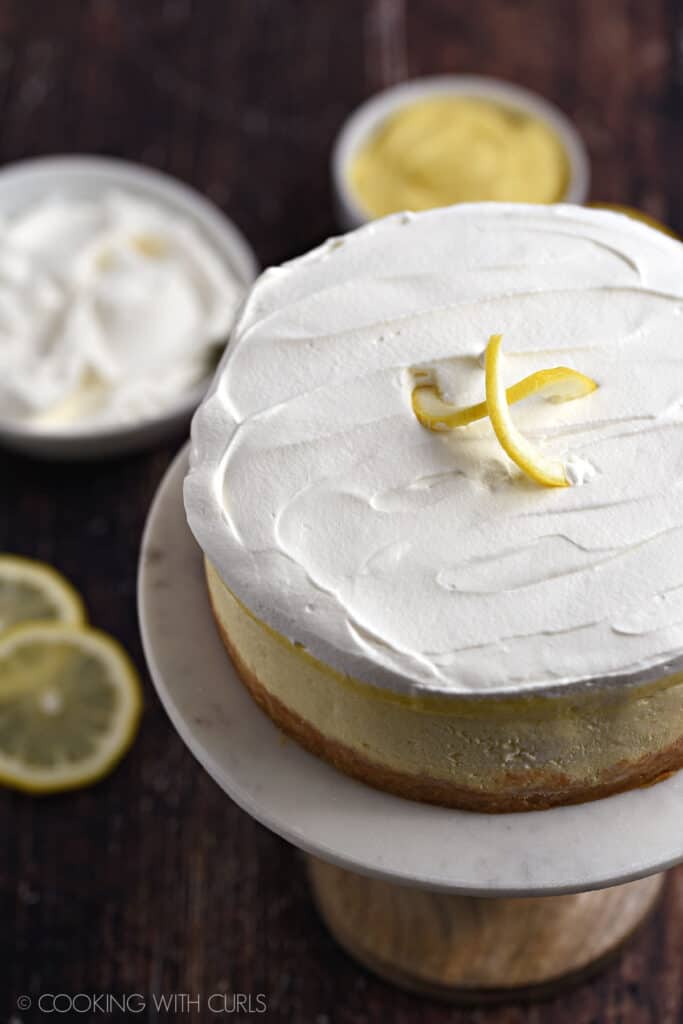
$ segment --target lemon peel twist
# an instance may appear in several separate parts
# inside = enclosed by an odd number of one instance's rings
[[[551,487],[571,486],[562,459],[544,456],[515,426],[509,411],[509,406],[534,394],[541,394],[555,402],[573,400],[593,392],[599,386],[595,380],[571,368],[562,366],[536,371],[506,389],[503,384],[501,370],[501,354],[502,334],[490,336],[485,355],[485,374],[486,396],[485,401],[464,407],[458,407],[444,401],[432,373],[425,370],[413,370],[415,384],[411,396],[412,409],[419,422],[430,430],[440,432],[464,426],[483,418],[489,418],[498,441],[510,458],[530,477],[540,484]]]

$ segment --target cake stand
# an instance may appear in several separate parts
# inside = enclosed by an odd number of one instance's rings
[[[683,772],[655,785],[582,805],[526,813],[487,815],[420,804],[381,792],[345,776],[283,736],[241,685],[214,627],[204,582],[201,554],[186,524],[181,495],[188,454],[183,450],[169,469],[152,506],[142,544],[139,580],[139,608],[144,650],[159,696],[179,734],[212,778],[246,812],[306,853],[314,899],[331,933],[352,956],[383,977],[414,990],[455,1000],[539,994],[595,969],[631,934],[652,907],[662,886],[662,870],[683,859]]]

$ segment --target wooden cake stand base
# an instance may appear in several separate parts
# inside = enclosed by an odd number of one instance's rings
[[[350,955],[386,980],[409,990],[453,1001],[476,1002],[524,996],[542,996],[563,985],[574,983],[602,966],[630,936],[653,907],[662,889],[663,873],[600,891],[550,897],[512,898],[490,898],[437,893],[357,874],[309,856],[308,867],[316,904],[331,934]]]

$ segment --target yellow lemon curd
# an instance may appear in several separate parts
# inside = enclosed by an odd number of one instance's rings
[[[675,239],[680,239],[680,236],[673,230],[646,212],[634,207],[627,205],[613,203],[593,202],[588,204],[591,208],[608,210],[624,214],[632,219],[637,220]]]
[[[502,201],[549,203],[560,201],[566,193],[569,173],[567,155],[559,137],[543,120],[520,110],[487,99],[457,95],[438,95],[408,103],[388,117],[352,159],[349,169],[349,181],[359,203],[370,216],[377,217],[406,209],[415,211],[470,201]]]

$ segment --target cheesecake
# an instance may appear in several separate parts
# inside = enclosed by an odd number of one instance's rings
[[[184,488],[187,519],[203,553],[209,597],[221,638],[243,684],[277,725],[310,751],[363,782],[409,799],[486,812],[524,811],[584,801],[656,781],[683,765],[683,405],[683,245],[670,237],[617,213],[576,207],[490,203],[392,215],[325,244],[260,276],[245,301],[209,393],[193,420],[190,465]],[[492,336],[503,336],[505,386],[558,366],[595,384],[577,401],[533,393],[508,409],[517,430],[543,458],[566,468],[566,486],[542,486],[502,445],[489,404],[477,420],[451,429],[428,429],[414,413],[415,383],[427,375],[453,409],[487,402],[486,348]]]

